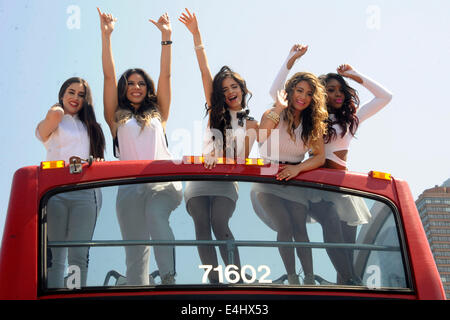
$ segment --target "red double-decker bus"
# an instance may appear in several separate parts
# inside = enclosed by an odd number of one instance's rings
[[[86,163],[77,158],[69,164],[62,162],[44,162],[39,166],[21,167],[14,175],[3,236],[0,259],[0,299],[55,300],[70,300],[76,298],[123,298],[219,300],[322,299],[371,299],[434,300],[445,299],[443,287],[407,182],[379,172],[361,173],[327,169],[318,169],[303,173],[288,182],[275,180],[275,171],[258,159],[247,159],[245,164],[223,163],[210,170],[204,168],[200,157],[186,157],[181,161],[119,161]],[[238,183],[239,197],[229,225],[235,239],[226,241],[212,240],[196,240],[194,226],[183,199],[170,216],[170,223],[175,237],[174,241],[145,239],[123,240],[116,216],[116,200],[118,189],[123,186],[143,186],[150,183],[179,182],[184,187],[188,181],[232,181]],[[270,186],[280,185],[298,189],[299,198],[312,190],[331,195],[337,200],[352,197],[365,204],[371,214],[367,222],[357,226],[356,240],[351,243],[328,243],[323,240],[321,224],[313,222],[306,224],[310,242],[276,242],[276,233],[255,213],[252,192],[255,183]],[[101,193],[102,200],[92,239],[81,239],[74,241],[49,241],[47,219],[50,209],[48,205],[52,198],[76,191],[94,189]],[[169,245],[175,247],[176,281],[170,284],[162,284],[152,251],[150,256],[149,285],[127,285],[125,258],[125,246],[149,246],[149,247]],[[56,288],[48,284],[49,254],[52,248],[89,247],[89,265],[86,285],[80,285],[78,267],[66,264],[64,284]],[[313,253],[314,283],[306,283],[301,265],[297,260],[298,284],[289,284],[279,250],[281,246],[310,247]],[[198,245],[226,246],[232,262],[234,249],[238,248],[241,264],[240,270],[231,265],[206,266],[201,263],[197,250]],[[353,267],[360,283],[338,284],[337,273],[326,252],[329,248],[351,251]],[[209,283],[207,274],[213,268],[219,275],[219,283]],[[265,311],[259,307],[260,314]]]

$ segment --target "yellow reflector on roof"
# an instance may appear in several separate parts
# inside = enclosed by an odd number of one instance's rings
[[[205,162],[205,158],[202,156],[184,156],[183,159],[183,163],[188,164],[202,164]],[[245,164],[248,165],[264,165],[264,160],[259,158],[246,158],[245,160]],[[217,160],[217,164],[242,164],[233,159],[228,158],[218,158]]]
[[[391,180],[391,175],[390,173],[386,173],[377,171],[371,171],[370,175],[374,178],[386,180]]]
[[[259,158],[256,159],[252,158],[246,158],[246,165],[264,165],[264,160]]]
[[[47,169],[64,168],[65,166],[65,161],[63,160],[59,160],[57,161],[47,161],[41,162],[41,169]]]

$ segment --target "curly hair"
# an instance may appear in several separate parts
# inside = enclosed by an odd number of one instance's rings
[[[66,80],[62,85],[59,92],[58,97],[59,103],[63,106],[63,97],[68,87],[73,83],[79,83],[83,85],[85,90],[85,95],[83,100],[83,104],[82,108],[78,112],[78,116],[81,122],[86,126],[90,142],[90,153],[93,157],[98,158],[104,158],[105,142],[105,138],[103,132],[99,123],[97,122],[94,110],[93,103],[92,95],[90,87],[87,81],[81,78],[77,77],[73,77]]]
[[[334,108],[327,104],[328,113],[333,113],[335,116],[335,120],[327,119],[327,125],[328,129],[323,141],[327,143],[336,138],[337,133],[333,125],[338,124],[342,130],[341,137],[344,137],[348,130],[354,136],[359,125],[359,120],[356,114],[360,101],[356,90],[350,86],[348,84],[342,76],[336,73],[330,73],[320,76],[319,78],[323,85],[326,87],[330,81],[334,79],[340,83],[344,96],[344,100],[341,108]]]
[[[205,104],[206,112],[209,113],[209,127],[218,130],[222,133],[222,137],[226,138],[226,130],[231,128],[231,117],[222,87],[223,81],[227,78],[232,78],[239,86],[242,92],[242,97],[241,108],[248,114],[247,105],[252,96],[251,92],[248,89],[245,80],[237,73],[232,70],[227,66],[223,66],[213,79],[211,98],[211,107]],[[222,148],[225,152],[227,139],[224,139]]]
[[[326,135],[327,129],[326,120],[328,117],[328,113],[326,107],[326,97],[325,88],[314,74],[307,72],[298,72],[291,77],[285,84],[285,90],[287,94],[287,98],[289,105],[282,113],[282,117],[288,123],[287,131],[292,139],[295,141],[295,136],[294,131],[296,127],[295,125],[294,108],[292,105],[291,99],[296,85],[302,81],[308,82],[313,92],[312,99],[310,105],[301,112],[301,118],[302,130],[301,137],[304,144],[309,147],[314,147],[318,139],[319,139]]]
[[[133,68],[125,71],[120,78],[118,82],[118,108],[116,112],[116,121],[120,124],[122,124],[132,117],[135,117],[139,125],[143,128],[150,123],[152,117],[156,117],[161,119],[154,83],[150,76],[142,69],[138,68]],[[136,110],[131,104],[127,97],[128,79],[132,74],[137,74],[141,75],[145,82],[147,87],[147,93],[140,107]]]

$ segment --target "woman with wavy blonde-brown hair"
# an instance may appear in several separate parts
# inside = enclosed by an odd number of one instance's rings
[[[307,72],[297,72],[285,84],[285,90],[277,91],[275,106],[264,113],[261,120],[259,132],[260,152],[262,157],[270,161],[281,164],[276,180],[290,180],[302,172],[311,170],[321,167],[325,162],[324,139],[327,129],[326,121],[328,117],[325,88],[314,74]],[[280,184],[254,184],[251,193],[252,203],[256,213],[266,224],[277,232],[277,241],[284,242],[309,242],[306,226],[309,205],[308,198],[298,187]],[[320,211],[312,217],[322,225],[325,242],[343,242],[342,234],[337,213],[324,215]],[[299,284],[299,280],[295,266],[295,249],[291,247],[280,247],[279,251],[287,272],[289,284]],[[305,275],[303,284],[315,284],[314,278],[311,248],[303,247],[297,247],[296,251],[302,265]],[[348,260],[345,253],[334,250],[327,250],[330,258],[335,266],[345,266],[344,262]],[[346,268],[342,267],[341,274],[351,277]],[[311,156],[304,161],[305,155],[311,151]]]

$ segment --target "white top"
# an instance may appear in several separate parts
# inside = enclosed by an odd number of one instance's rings
[[[362,85],[371,92],[375,96],[372,100],[364,104],[357,109],[356,115],[359,120],[359,125],[361,123],[375,114],[388,104],[392,98],[392,94],[379,84],[367,77],[356,71],[350,71],[348,72],[359,77],[363,80]],[[325,152],[326,158],[342,166],[346,167],[346,162],[338,157],[335,153],[337,151],[348,150],[353,137],[348,128],[344,137],[341,137],[342,129],[338,124],[333,124],[333,127],[336,131],[336,137],[329,142],[325,144]],[[287,67],[287,62],[295,53],[291,51],[286,60],[283,64],[272,85],[270,90],[270,94],[275,101],[276,99],[277,91],[283,89],[287,77],[290,70]],[[329,114],[329,117],[332,121],[336,119],[333,114]]]
[[[259,152],[261,157],[266,160],[278,162],[300,163],[304,158],[309,149],[309,148],[305,146],[301,137],[302,129],[302,124],[300,123],[298,127],[294,130],[295,142],[291,137],[287,131],[287,124],[285,120],[283,120],[283,113],[280,116],[280,121],[277,127],[271,131],[270,136],[263,142],[259,144]]]
[[[172,156],[167,147],[162,125],[159,119],[154,117],[151,120],[149,124],[142,129],[134,117],[132,117],[123,124],[119,125],[117,132],[120,152],[119,153],[119,160],[171,160]]]
[[[246,117],[243,118],[242,126],[239,125],[239,121],[237,117],[237,111],[229,110],[231,117],[231,125],[232,129],[225,133],[231,136],[227,139],[231,141],[235,144],[235,155],[227,155],[231,158],[235,157],[240,158],[245,158],[245,148],[246,126]],[[202,153],[205,155],[210,154],[213,150],[214,146],[212,138],[215,132],[216,138],[219,133],[218,129],[217,131],[216,131],[208,127],[205,132],[203,144],[203,149]],[[222,137],[222,139],[226,139],[226,137]]]
[[[77,156],[83,159],[89,158],[90,150],[90,142],[86,127],[79,119],[78,115],[71,116],[66,113],[63,117],[56,130],[52,132],[48,139],[44,142],[39,133],[38,128],[36,128],[35,135],[44,145],[47,151],[46,159],[47,161],[62,160],[69,162],[70,157]]]

